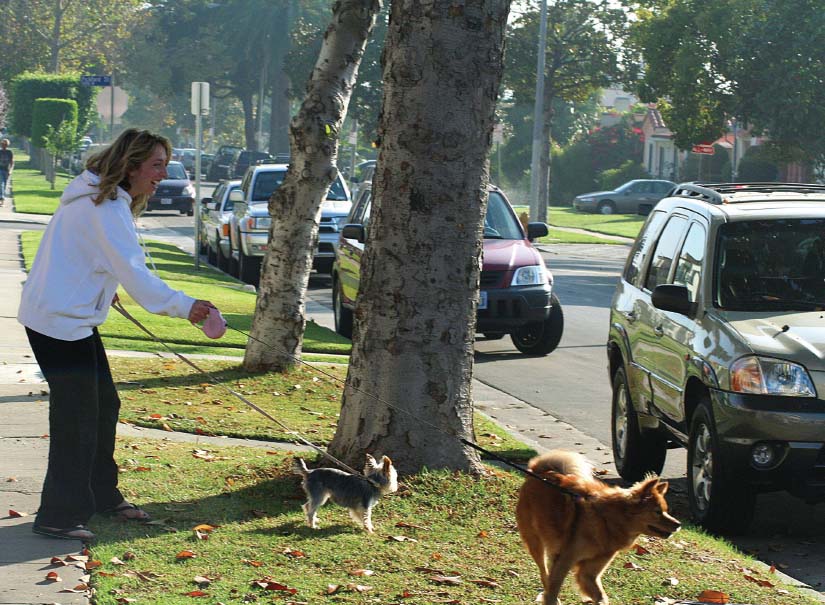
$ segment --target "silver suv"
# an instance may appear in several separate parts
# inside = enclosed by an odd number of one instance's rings
[[[752,520],[757,492],[784,490],[812,502],[825,501],[825,185],[740,183],[707,185],[681,184],[652,210],[635,242],[612,300],[608,343],[609,377],[612,383],[612,436],[614,459],[621,477],[631,481],[661,470],[669,447],[687,447],[688,498],[694,519],[712,532],[742,533]]]

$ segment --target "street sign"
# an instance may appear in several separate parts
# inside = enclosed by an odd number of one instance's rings
[[[697,154],[714,155],[714,148],[712,144],[697,144],[693,145],[691,151]]]
[[[81,76],[81,85],[86,86],[93,86],[108,87],[112,85],[112,75],[97,75],[93,76],[89,75]]]
[[[210,104],[209,99],[209,82],[191,82],[191,113],[196,116],[209,114],[209,108]]]

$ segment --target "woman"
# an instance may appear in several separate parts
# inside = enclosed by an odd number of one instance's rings
[[[160,181],[166,178],[166,166],[171,155],[170,141],[146,131],[131,129],[124,131],[111,146],[87,160],[86,169],[68,185],[47,228],[23,290],[18,319],[25,327],[33,351],[50,388],[50,446],[48,468],[33,532],[47,536],[88,541],[95,536],[85,525],[95,512],[109,512],[128,520],[147,521],[150,515],[126,500],[118,489],[118,470],[113,455],[120,402],[97,328],[105,319],[119,283],[136,302],[150,312],[188,319],[192,323],[202,322],[214,306],[208,301],[194,299],[171,288],[147,269],[143,250],[138,242],[134,218],[141,212]]]

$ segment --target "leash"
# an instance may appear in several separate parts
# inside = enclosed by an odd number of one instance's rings
[[[126,310],[119,301],[112,305],[114,309],[135,325],[156,342],[160,344],[179,359],[197,371],[207,376],[211,383],[227,391],[256,411],[279,426],[301,443],[308,446],[348,471],[353,474],[358,475],[362,474],[345,463],[339,460],[318,446],[303,437],[297,432],[239,393],[219,381],[210,373],[197,365],[173,349],[157,337]]]
[[[298,433],[240,394],[219,381],[207,371],[199,367],[156,336],[128,312],[119,301],[111,306],[155,341],[161,345],[182,361],[197,371],[207,376],[212,383],[222,388],[268,419],[275,423],[302,443],[310,447],[328,459],[355,475],[362,474],[330,454],[324,449],[305,439]],[[494,459],[526,476],[533,478],[577,500],[581,500],[586,498],[583,494],[570,490],[550,481],[546,478],[467,439],[459,437],[424,419],[418,417],[408,410],[398,407],[376,395],[350,385],[353,390],[370,398],[398,412],[403,413],[434,430],[457,440],[461,443],[484,454],[488,457]],[[270,344],[254,337],[250,334],[225,322],[228,328],[281,354],[285,354],[293,360],[328,378],[338,384],[345,385],[345,381],[330,373]]]

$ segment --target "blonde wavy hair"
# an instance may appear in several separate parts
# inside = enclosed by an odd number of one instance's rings
[[[132,128],[123,131],[113,143],[102,151],[90,157],[86,163],[86,169],[100,176],[99,188],[100,192],[93,202],[97,205],[108,199],[117,199],[117,186],[129,192],[130,186],[128,177],[129,173],[139,168],[141,164],[150,158],[158,145],[164,147],[168,162],[172,154],[172,146],[167,138],[147,131]],[[130,207],[133,216],[138,216],[146,207],[149,195],[144,194],[133,197]]]

